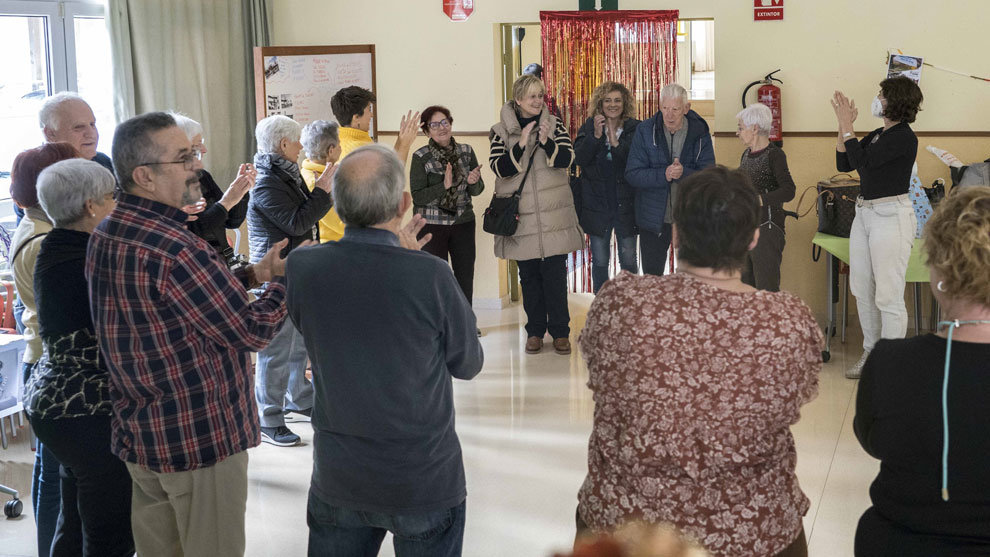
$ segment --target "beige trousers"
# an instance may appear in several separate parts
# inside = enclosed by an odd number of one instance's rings
[[[245,549],[245,517],[247,494],[247,476],[248,454],[245,450],[224,460],[217,465],[190,471],[171,473],[157,473],[127,461],[126,465],[132,479],[132,526],[137,554],[143,557],[156,557],[243,556]]]

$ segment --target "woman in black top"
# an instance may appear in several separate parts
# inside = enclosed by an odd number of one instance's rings
[[[620,269],[636,274],[639,270],[637,255],[637,229],[635,224],[634,193],[625,178],[626,162],[636,127],[640,121],[634,118],[636,109],[633,96],[625,86],[608,80],[594,90],[590,104],[592,113],[579,130],[574,144],[575,163],[581,167],[581,173],[574,196],[581,227],[589,235],[591,247],[593,289],[596,294],[609,276],[611,240],[613,229],[617,240]]]
[[[942,202],[925,227],[925,244],[933,294],[944,311],[939,333],[905,339],[880,340],[864,366],[858,392],[854,430],[864,450],[881,461],[880,472],[870,488],[873,505],[860,519],[855,542],[855,555],[912,557],[990,555],[990,412],[990,280],[990,187],[971,187],[952,194]]]
[[[37,436],[56,456],[61,464],[61,509],[51,550],[51,556],[131,556],[135,550],[130,523],[131,479],[124,463],[111,452],[111,402],[109,373],[101,359],[91,317],[87,284],[84,272],[88,239],[96,225],[113,210],[115,181],[110,172],[96,162],[78,159],[57,162],[43,171],[38,180],[38,198],[55,226],[42,241],[35,268],[34,287],[43,353],[25,388],[25,398],[30,422]]]
[[[914,121],[923,99],[919,86],[906,76],[884,79],[880,84],[880,94],[873,100],[871,111],[874,116],[883,119],[884,125],[858,141],[852,128],[858,112],[853,102],[837,90],[831,102],[838,120],[839,136],[836,154],[836,165],[840,172],[858,171],[861,179],[861,196],[857,199],[856,214],[850,234],[850,289],[855,297],[863,336],[864,353],[858,362],[845,373],[848,378],[858,378],[864,362],[879,338],[903,338],[907,329],[907,314],[904,298],[905,276],[916,229],[916,220],[908,192],[912,170],[917,154],[918,140],[908,124]]]
[[[783,204],[794,198],[796,188],[790,174],[785,153],[780,148],[768,141],[772,123],[772,111],[765,105],[756,102],[737,113],[738,130],[736,134],[746,146],[740,161],[740,169],[749,177],[761,198],[762,204],[758,243],[755,248],[747,252],[746,260],[741,281],[760,290],[779,291],[780,281],[780,266],[785,243],[784,221],[785,217]]]
[[[186,225],[190,231],[207,241],[229,265],[236,263],[234,249],[229,245],[226,234],[226,229],[238,229],[246,218],[249,200],[249,191],[254,185],[257,173],[252,163],[240,164],[237,176],[226,191],[222,190],[208,171],[202,169],[200,176],[201,202],[183,209],[192,215]],[[207,152],[201,124],[183,115],[176,113],[170,113],[191,142],[193,150],[200,160]]]

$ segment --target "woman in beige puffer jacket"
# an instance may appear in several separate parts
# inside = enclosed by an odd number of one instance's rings
[[[496,176],[495,194],[500,197],[510,197],[525,179],[519,202],[519,224],[514,236],[495,236],[495,257],[518,261],[524,307],[527,314],[527,353],[536,353],[541,350],[545,333],[550,332],[556,353],[569,354],[569,312],[567,306],[566,255],[584,247],[583,233],[579,227],[567,171],[574,157],[571,141],[562,122],[549,113],[543,101],[544,83],[534,76],[524,75],[513,84],[514,100],[506,103],[501,110],[500,121],[490,129],[491,150],[489,163]],[[527,177],[525,172],[532,159],[532,164]]]

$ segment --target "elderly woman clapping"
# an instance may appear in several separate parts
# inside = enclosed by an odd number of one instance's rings
[[[859,442],[869,454],[880,460],[879,473],[869,490],[873,505],[861,516],[855,536],[855,555],[927,556],[932,555],[990,555],[990,439],[985,432],[990,429],[988,367],[990,360],[990,225],[990,187],[978,186],[955,191],[942,201],[924,229],[924,242],[933,295],[943,309],[939,332],[905,339],[880,339],[864,364],[858,391],[854,429]]]
[[[328,168],[332,169],[341,156],[341,147],[339,137],[339,125],[335,122],[324,120],[317,120],[303,127],[301,135],[301,140],[306,156],[301,165],[301,174],[309,190],[313,190],[317,180]],[[343,235],[345,226],[337,214],[336,209],[331,209],[319,222],[320,242],[338,241]]]
[[[252,164],[240,164],[237,176],[225,191],[221,189],[210,173],[204,169],[200,171],[200,188],[203,196],[201,202],[193,206],[194,210],[189,212],[196,217],[187,222],[188,229],[205,240],[222,256],[229,266],[238,263],[233,249],[228,244],[226,229],[238,229],[245,220],[249,201],[248,191],[253,187],[257,174]],[[172,112],[170,114],[191,142],[193,151],[199,159],[208,152],[203,135],[203,129],[200,123],[184,115]]]
[[[252,262],[258,262],[272,246],[284,239],[289,239],[283,256],[306,241],[321,239],[317,223],[333,207],[330,192],[334,167],[328,167],[315,182],[312,192],[306,188],[297,161],[303,147],[300,141],[302,127],[287,116],[275,115],[261,120],[256,127],[257,152],[254,161],[258,176],[249,204],[247,219]],[[285,426],[285,410],[306,414],[311,411],[313,396],[312,385],[304,378],[307,356],[302,335],[292,323],[286,322],[267,348],[258,353],[255,391],[260,413],[262,441],[278,446],[290,446],[299,443],[300,438]]]
[[[51,554],[124,556],[134,554],[130,517],[131,497],[131,479],[125,465],[111,450],[111,403],[109,373],[101,359],[90,311],[87,282],[84,271],[88,241],[93,230],[115,207],[113,197],[115,181],[111,173],[98,163],[77,158],[58,162],[43,171],[38,180],[38,199],[55,226],[42,240],[34,272],[35,297],[43,353],[26,386],[25,399],[32,428],[45,447],[53,452],[61,464],[62,506]]]
[[[755,248],[748,252],[742,276],[743,282],[761,290],[778,291],[780,283],[780,266],[785,243],[784,222],[785,216],[783,204],[794,198],[796,188],[789,171],[785,154],[780,148],[769,141],[769,135],[772,122],[771,108],[757,102],[747,107],[736,115],[738,123],[737,135],[747,147],[741,157],[739,168],[749,177],[760,196],[762,201],[759,242]]]

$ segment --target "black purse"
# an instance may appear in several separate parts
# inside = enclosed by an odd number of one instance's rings
[[[838,174],[826,181],[818,182],[817,191],[818,232],[836,236],[849,238],[852,224],[855,217],[856,200],[860,194],[860,185],[858,180],[846,175],[846,178],[837,179]]]
[[[483,230],[493,235],[506,236],[513,236],[518,228],[519,214],[519,202],[522,190],[525,184],[535,157],[536,150],[534,149],[520,185],[512,195],[507,197],[498,197],[494,193],[488,208],[484,211],[483,222]]]

